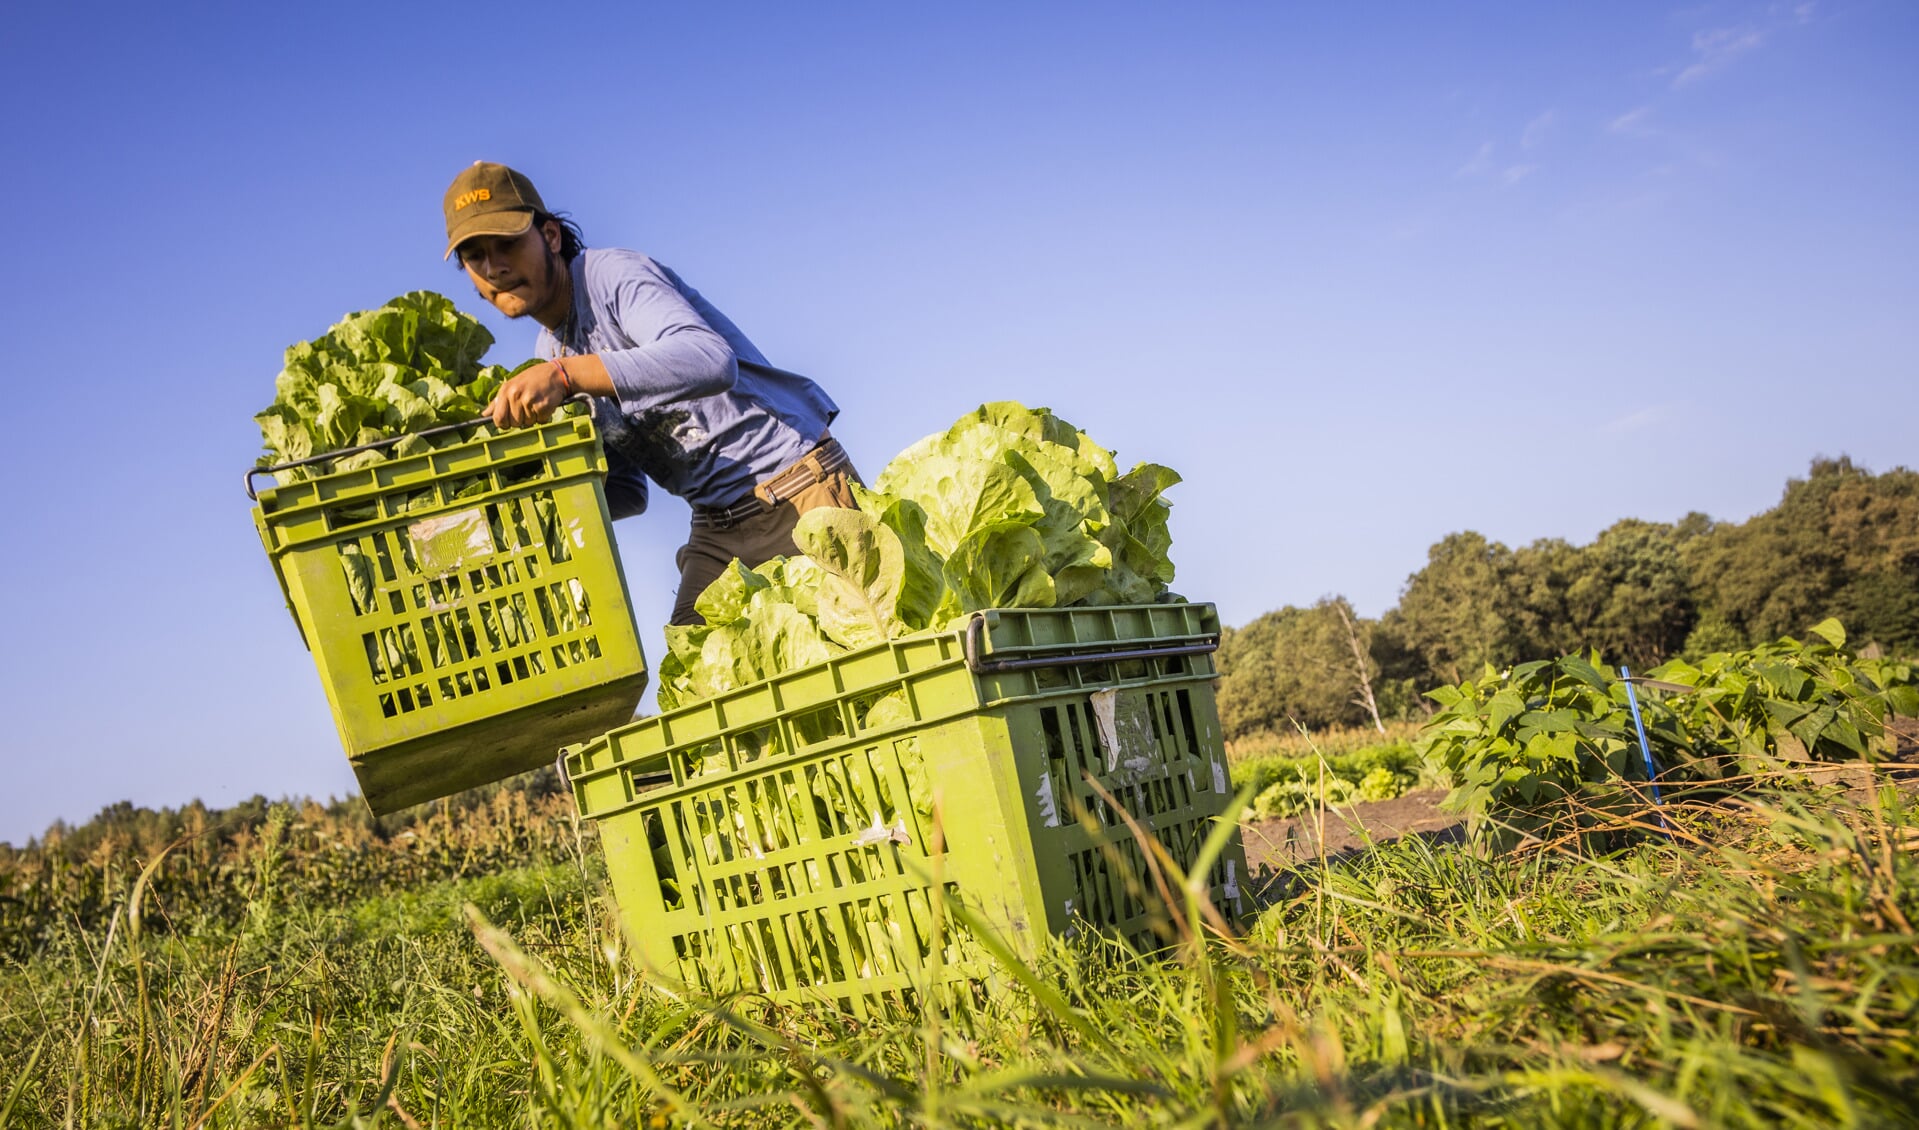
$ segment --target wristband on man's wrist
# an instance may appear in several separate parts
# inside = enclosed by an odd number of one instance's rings
[[[576,391],[562,363],[558,359],[554,359],[552,363],[558,373],[561,382],[568,396],[576,395]]]

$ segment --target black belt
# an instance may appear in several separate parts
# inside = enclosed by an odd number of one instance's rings
[[[807,488],[824,480],[831,475],[851,468],[851,459],[837,440],[827,437],[804,457],[781,469],[755,487],[752,493],[735,503],[724,507],[692,506],[691,526],[720,530],[729,529],[743,521],[769,512]]]

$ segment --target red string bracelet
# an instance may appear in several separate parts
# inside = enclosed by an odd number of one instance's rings
[[[569,376],[560,360],[556,358],[552,361],[568,396],[575,395],[575,390]]]

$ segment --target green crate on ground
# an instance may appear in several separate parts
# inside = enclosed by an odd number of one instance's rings
[[[604,456],[589,418],[576,417],[261,491],[253,516],[295,618],[315,660],[341,738],[369,806],[381,814],[554,762],[559,749],[631,720],[647,675],[603,494]]]
[[[628,725],[567,752],[566,767],[581,813],[597,820],[616,901],[646,965],[710,992],[745,990],[788,1001],[827,1000],[855,1008],[929,981],[989,976],[990,964],[972,939],[948,925],[934,946],[932,876],[1025,953],[1043,936],[1089,926],[1147,943],[1167,910],[1152,894],[1137,838],[1089,779],[1188,866],[1231,799],[1213,688],[1218,621],[1210,604],[982,612],[963,631],[879,644]],[[1207,877],[1210,900],[1230,918],[1239,915],[1246,860],[1236,831]],[[945,851],[932,852],[936,797]]]

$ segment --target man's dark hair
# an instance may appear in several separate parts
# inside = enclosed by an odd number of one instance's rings
[[[563,261],[570,264],[586,246],[580,227],[568,215],[534,211],[532,227],[539,228],[549,221],[557,223],[562,230],[560,253]],[[464,269],[464,258],[457,250],[450,260],[456,269]]]
[[[535,211],[534,216],[533,227],[540,227],[550,220],[558,223],[562,230],[560,254],[564,262],[571,263],[585,246],[582,232],[577,223],[565,214],[557,214]]]

